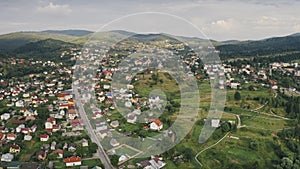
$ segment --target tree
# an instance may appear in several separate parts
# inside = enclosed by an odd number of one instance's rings
[[[183,152],[183,156],[188,160],[190,161],[194,156],[193,152],[191,148],[184,148]]]
[[[237,90],[234,95],[234,99],[238,101],[241,100],[241,95]]]
[[[119,156],[117,155],[111,155],[110,158],[111,164],[114,166],[118,166],[119,158]]]
[[[226,122],[227,123],[223,123],[221,126],[221,128],[223,132],[227,132],[231,130],[231,128],[230,124]]]

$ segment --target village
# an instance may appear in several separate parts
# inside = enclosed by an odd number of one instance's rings
[[[72,87],[72,82],[76,84],[81,94],[90,88],[81,84],[88,76],[82,76],[79,81],[72,81],[72,75],[77,66],[49,61],[40,61],[36,60],[28,61],[12,58],[5,63],[12,66],[20,66],[41,67],[44,71],[37,73],[32,73],[25,77],[18,77],[10,79],[3,79],[0,74],[0,115],[1,119],[0,130],[1,167],[14,168],[37,168],[42,167],[55,168],[55,166],[82,166],[79,168],[86,168],[92,165],[94,169],[103,167],[101,163],[98,167],[97,145],[92,142],[85,130],[85,125],[82,120],[74,101],[74,93]],[[147,96],[136,93],[137,86],[130,84],[130,80],[135,77],[127,76],[128,84],[125,88],[117,89],[110,84],[114,74],[120,72],[116,65],[121,62],[122,58],[112,57],[100,49],[96,58],[100,56],[101,52],[106,54],[101,63],[101,69],[96,73],[94,86],[95,97],[88,93],[81,95],[80,101],[89,107],[88,117],[95,124],[94,131],[99,139],[107,144],[111,148],[105,151],[110,155],[118,155],[117,165],[125,168],[126,163],[143,151],[114,138],[113,134],[117,132],[129,136],[136,136],[143,139],[162,133],[174,143],[176,139],[176,133],[168,129],[171,124],[170,120],[162,119],[154,113],[164,108],[164,102],[171,101],[158,95]],[[183,61],[190,68],[195,70],[187,72],[186,76],[194,76],[199,82],[218,80],[216,88],[223,90],[240,90],[244,84],[253,83],[259,84],[253,88],[261,87],[276,91],[281,91],[291,94],[299,94],[299,88],[283,86],[277,80],[272,78],[272,74],[276,73],[283,76],[300,77],[300,70],[297,62],[292,63],[274,62],[264,67],[260,67],[253,64],[244,64],[237,67],[229,63],[213,65],[207,64],[202,65],[200,57],[186,57]],[[135,167],[147,168],[162,168],[168,164],[164,161],[164,157],[158,154],[154,154],[147,160],[137,162]],[[61,57],[71,56],[70,60],[78,60],[89,49],[82,50],[73,48],[68,51],[62,52]],[[121,115],[116,109],[115,101],[119,101],[130,111]],[[146,62],[138,60],[132,65],[132,69],[139,69]],[[212,119],[211,126],[216,128],[220,126],[221,121]],[[155,70],[143,70],[153,76],[159,73]],[[185,160],[180,153],[177,160],[183,161]],[[93,104],[89,104],[91,99],[97,100]],[[219,80],[222,76],[226,77],[226,80]],[[23,161],[30,161],[22,165]],[[135,81],[140,81],[137,77]],[[147,114],[142,113],[147,110]]]

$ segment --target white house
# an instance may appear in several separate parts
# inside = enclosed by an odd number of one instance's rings
[[[40,137],[40,141],[45,142],[49,140],[49,135],[45,134],[41,134]]]
[[[162,129],[163,127],[163,123],[158,119],[152,119],[148,122],[150,122],[150,129],[153,130],[158,131]]]
[[[65,158],[64,161],[67,167],[70,166],[77,166],[81,165],[82,160],[81,157],[77,156],[71,156],[73,157]]]
[[[2,154],[1,159],[1,161],[6,162],[11,162],[13,160],[14,156],[14,155],[10,153],[5,153],[7,154]]]
[[[10,119],[10,114],[9,113],[5,113],[1,115],[1,120],[6,120]]]

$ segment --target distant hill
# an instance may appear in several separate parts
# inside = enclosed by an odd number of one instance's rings
[[[271,38],[263,40],[255,41],[244,41],[227,44],[222,43],[217,46],[216,47],[217,50],[220,50],[220,56],[223,58],[229,58],[246,57],[253,56],[257,57],[265,55],[272,55],[282,53],[300,52],[300,36],[287,36],[285,37],[279,37]]]
[[[15,32],[17,33],[12,33],[1,35],[0,36],[0,51],[6,51],[13,50],[17,48],[27,44],[31,42],[36,42],[41,40],[48,39],[50,38],[67,42],[70,42],[76,39],[78,37],[68,35],[51,33],[45,32]]]
[[[293,37],[300,36],[300,33],[296,33],[288,36],[295,36]]]
[[[45,31],[41,31],[44,32],[54,34],[60,34],[74,36],[78,36],[78,37],[87,35],[93,33],[94,33],[94,32],[86,30],[47,30]]]
[[[34,57],[43,60],[57,60],[63,50],[67,50],[71,48],[71,47],[75,47],[78,45],[71,43],[53,39],[44,39],[46,40],[42,40],[35,42],[31,42],[18,48],[12,51],[17,55],[17,56],[23,58],[27,58],[29,59]]]

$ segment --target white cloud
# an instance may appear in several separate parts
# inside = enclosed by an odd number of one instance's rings
[[[56,15],[54,16],[61,15],[67,15],[71,13],[72,11],[72,10],[69,5],[65,4],[61,5],[52,3],[51,1],[47,6],[39,7],[37,8],[37,12],[51,15]]]
[[[274,24],[278,23],[279,20],[277,19],[279,18],[267,16],[261,16],[257,21],[258,24]]]
[[[231,19],[224,19],[218,20],[211,22],[211,28],[220,29],[231,29],[234,25],[234,20],[230,18]]]

